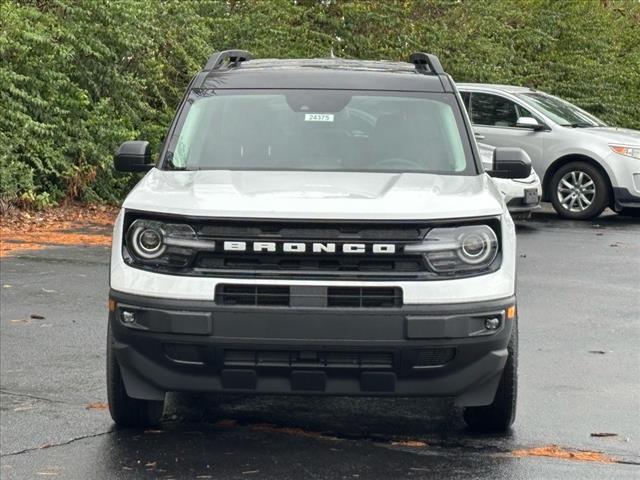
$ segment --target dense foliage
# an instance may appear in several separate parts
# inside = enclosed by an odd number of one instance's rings
[[[131,178],[111,172],[112,153],[122,140],[144,138],[158,146],[186,84],[214,50],[243,47],[259,57],[303,57],[335,55],[348,58],[405,59],[414,50],[435,52],[456,80],[532,85],[567,98],[613,124],[640,129],[640,3],[636,0],[429,0],[352,2],[339,0],[205,1],[155,0],[0,0],[0,199],[44,206],[66,197],[94,201],[117,201],[131,185]]]

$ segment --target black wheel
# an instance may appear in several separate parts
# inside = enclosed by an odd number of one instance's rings
[[[465,407],[463,414],[464,419],[470,430],[481,432],[496,432],[508,430],[515,420],[516,414],[517,388],[517,369],[518,343],[517,322],[514,326],[508,346],[508,356],[494,400],[490,405],[475,407]]]
[[[618,212],[619,215],[633,217],[640,217],[640,208],[625,208]]]
[[[107,389],[109,408],[111,416],[116,424],[123,427],[144,428],[158,424],[162,416],[164,407],[164,401],[152,401],[135,399],[127,395],[122,378],[120,370],[113,348],[114,341],[110,327],[109,325],[107,344]]]
[[[560,216],[570,219],[583,220],[597,217],[609,205],[609,185],[607,179],[600,170],[587,163],[578,161],[569,163],[561,167],[553,176],[549,185],[550,191],[549,195],[554,208]]]

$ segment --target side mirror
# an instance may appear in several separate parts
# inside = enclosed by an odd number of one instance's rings
[[[531,160],[528,154],[522,148],[498,147],[494,149],[493,158],[493,169],[487,173],[491,176],[497,178],[506,178],[513,179],[526,178],[531,175]]]
[[[530,117],[519,117],[516,123],[516,127],[520,128],[524,128],[531,129],[535,131],[545,129],[544,125],[540,124],[536,118]]]
[[[127,141],[121,144],[114,158],[114,166],[117,171],[126,172],[146,172],[155,166],[151,162],[151,149],[148,141]]]

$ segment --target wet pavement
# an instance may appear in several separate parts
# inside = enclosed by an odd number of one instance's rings
[[[154,431],[117,430],[107,414],[104,378],[109,250],[103,247],[53,247],[1,259],[0,410],[1,479],[60,478],[78,479],[183,478],[379,479],[394,478],[581,479],[640,478],[640,253],[640,219],[607,214],[592,222],[563,222],[547,209],[518,228],[520,343],[520,391],[517,420],[509,435],[478,436],[466,432],[458,411],[445,400],[360,398],[206,396],[170,394],[163,425]],[[530,456],[539,448],[556,444],[555,457]],[[597,461],[564,458],[578,455]],[[597,437],[593,434],[610,433],[614,436]]]

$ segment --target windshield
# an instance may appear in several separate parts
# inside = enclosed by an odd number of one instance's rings
[[[382,92],[359,92],[339,90],[288,90],[284,91],[262,90],[196,90],[188,100],[170,140],[163,167],[184,170],[290,170],[402,172],[477,174],[468,141],[463,143],[460,131],[465,131],[454,96],[445,94]]]
[[[606,124],[594,116],[572,104],[556,97],[540,92],[526,93],[518,94],[518,96],[530,104],[535,107],[552,120],[562,126],[577,127],[591,127],[606,126]]]

